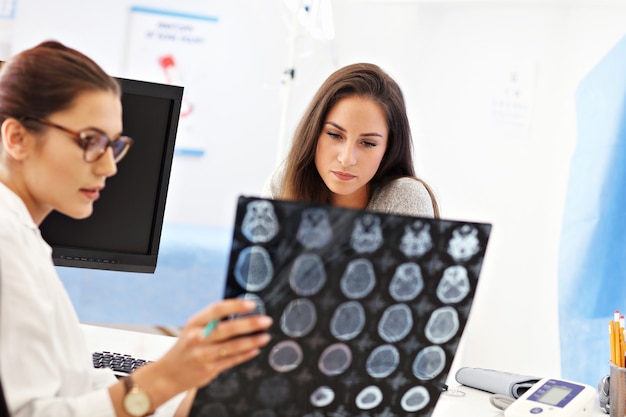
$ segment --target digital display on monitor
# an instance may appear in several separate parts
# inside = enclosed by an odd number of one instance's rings
[[[122,91],[123,123],[123,134],[133,138],[134,143],[125,158],[119,162],[117,174],[107,179],[106,186],[99,199],[95,202],[93,215],[85,219],[75,220],[56,212],[51,213],[40,226],[44,239],[52,246],[54,265],[125,271],[153,273],[156,267],[171,167],[183,93],[183,87],[118,78]]]
[[[546,404],[553,405],[557,405],[571,393],[572,389],[566,387],[558,386],[552,386],[542,395],[536,400]]]

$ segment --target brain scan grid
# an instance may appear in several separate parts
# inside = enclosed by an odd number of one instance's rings
[[[224,297],[252,297],[257,303],[257,311],[271,315],[275,320],[270,332],[272,339],[257,358],[223,374],[198,391],[190,416],[233,417],[361,417],[430,416],[445,381],[470,310],[491,227],[487,224],[409,217],[250,197],[239,197]]]

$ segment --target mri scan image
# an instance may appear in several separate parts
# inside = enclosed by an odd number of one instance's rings
[[[303,360],[303,355],[302,350],[297,342],[293,340],[285,340],[275,345],[272,349],[268,356],[269,363],[272,368],[278,372],[284,373],[296,368]]]
[[[279,223],[274,210],[274,206],[270,202],[261,200],[251,202],[246,207],[246,212],[241,226],[241,230],[243,234],[249,241],[254,243],[270,241],[279,232]]]
[[[410,333],[413,328],[413,313],[409,306],[405,304],[395,304],[386,308],[382,315],[378,325],[378,332],[380,337],[387,342],[397,342],[405,338]]]
[[[467,269],[461,265],[455,265],[446,268],[443,273],[443,275],[437,287],[437,296],[442,302],[452,304],[460,301],[468,295],[471,290],[470,280]]]
[[[342,277],[340,282],[342,293],[347,297],[351,299],[359,299],[367,296],[374,287],[376,283],[375,273],[372,265],[370,261],[364,258],[360,258],[351,261],[348,265]]]
[[[411,262],[401,264],[397,267],[389,285],[389,294],[397,301],[409,301],[415,299],[423,289],[424,285],[423,278],[419,264]]]
[[[298,227],[297,238],[298,242],[302,244],[307,249],[323,247],[329,243],[333,236],[332,229],[328,216],[328,212],[326,210],[319,208],[313,208],[302,211],[301,221]]]
[[[334,401],[335,393],[330,387],[326,386],[321,386],[313,391],[310,397],[310,402],[314,407],[321,408],[326,407]]]
[[[351,245],[356,252],[360,253],[371,253],[378,249],[383,243],[383,238],[380,217],[373,214],[365,214],[362,216],[355,219],[355,226],[352,232],[351,239]]]
[[[282,313],[280,321],[280,326],[283,333],[291,337],[295,338],[304,336],[312,330],[317,321],[317,314],[315,305],[310,299],[304,298],[300,298],[291,301],[285,308]]]
[[[403,216],[322,205],[248,197],[239,197],[223,297],[245,297],[257,300],[257,312],[271,315],[275,321],[270,329],[271,341],[256,358],[223,373],[196,393],[190,417],[429,417],[440,395],[471,308],[491,229],[489,224]]]
[[[249,291],[259,291],[266,287],[270,282],[274,274],[273,264],[267,251],[262,246],[252,246],[246,248],[239,254],[234,272],[236,280],[241,287]]]
[[[366,364],[366,372],[373,378],[385,378],[394,372],[400,363],[400,354],[397,348],[392,344],[386,344],[376,347],[369,355]]]
[[[403,235],[402,235],[400,243],[400,250],[408,257],[421,257],[433,248],[433,239],[430,233],[430,224],[421,220],[417,220],[405,226]]]
[[[326,273],[323,262],[320,256],[316,254],[304,253],[296,258],[289,276],[289,280],[292,290],[297,294],[301,296],[312,296],[322,289],[326,282]]]
[[[330,321],[330,332],[337,340],[349,340],[358,336],[364,328],[366,321],[366,315],[363,307],[358,301],[348,301],[343,303],[336,308]]]

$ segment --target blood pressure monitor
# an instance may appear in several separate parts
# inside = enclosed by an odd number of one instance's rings
[[[536,383],[508,407],[504,411],[504,417],[587,417],[592,416],[596,393],[595,389],[587,385],[559,379],[554,379],[544,378]]]

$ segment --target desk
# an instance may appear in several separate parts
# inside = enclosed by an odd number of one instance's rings
[[[93,351],[109,351],[129,354],[142,359],[156,360],[175,343],[176,337],[125,330],[82,324],[87,342],[87,347]],[[459,386],[455,383],[450,383],[451,387],[463,391],[466,395],[462,397],[449,396],[444,394],[440,397],[431,417],[502,417],[503,413],[488,402],[489,394],[469,387]],[[609,416],[600,410],[596,401],[593,417],[605,417]]]

